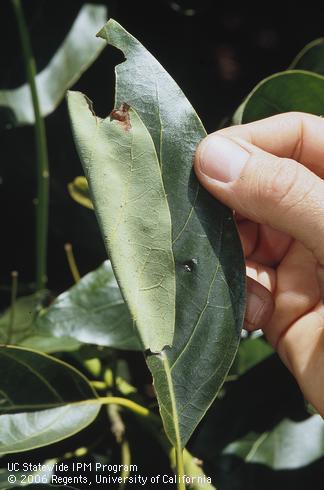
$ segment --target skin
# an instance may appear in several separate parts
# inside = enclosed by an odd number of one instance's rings
[[[248,299],[244,326],[249,330],[262,329],[267,339],[277,351],[281,359],[295,377],[306,399],[324,416],[324,180],[324,118],[302,113],[286,113],[245,125],[226,128],[207,136],[198,146],[195,162],[195,171],[201,183],[211,194],[234,210],[246,260]],[[225,152],[227,141],[234,144],[236,150]],[[233,169],[229,182],[221,172],[227,173],[232,165]]]

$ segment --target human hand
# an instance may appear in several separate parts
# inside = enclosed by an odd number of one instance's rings
[[[200,182],[211,194],[234,210],[246,260],[248,298],[245,319],[245,327],[250,330],[262,328],[266,337],[295,377],[306,399],[324,416],[324,290],[324,180],[324,118],[302,113],[286,113],[241,126],[235,126],[218,131],[208,136],[200,144],[196,153],[195,170]]]

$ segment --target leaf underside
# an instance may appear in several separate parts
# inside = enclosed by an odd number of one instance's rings
[[[175,277],[171,238],[171,220],[162,181],[160,169],[153,143],[149,133],[134,110],[127,107],[120,109],[120,120],[118,115],[99,120],[93,113],[85,96],[76,92],[69,92],[68,103],[76,144],[89,184],[97,217],[112,264],[123,295],[128,305],[144,349],[159,352],[164,347],[172,343],[174,328],[175,304]]]
[[[245,297],[245,271],[242,253],[232,214],[226,207],[219,203],[200,187],[192,169],[193,156],[197,145],[206,133],[197,115],[183,93],[164,69],[142,45],[114,21],[110,20],[98,35],[125,53],[126,61],[116,67],[116,90],[115,111],[125,103],[133,109],[150,135],[158,161],[172,224],[172,252],[175,263],[176,285],[176,312],[175,333],[172,346],[148,355],[147,362],[152,373],[166,433],[173,444],[184,446],[198,423],[214,399],[231,365],[238,346],[244,311]],[[99,222],[104,219],[110,222],[110,228],[116,225],[116,201],[105,207],[104,217],[98,210],[103,202],[93,184],[94,178],[106,183],[100,189],[107,202],[111,193],[112,181],[118,180],[124,157],[118,156],[119,166],[113,167],[117,174],[113,173],[108,158],[107,141],[93,147],[93,126],[83,133],[82,144],[77,141],[80,156],[86,169],[92,200],[99,216]],[[105,237],[116,276],[123,291],[121,268],[117,264],[119,249],[114,256],[110,240],[115,235],[111,232]],[[81,95],[73,94],[74,99],[82,115],[93,125],[95,118],[87,108]],[[96,157],[97,148],[107,148],[102,158],[106,166]],[[125,146],[125,131],[119,128],[119,145]],[[153,336],[160,336],[157,324],[150,324]],[[74,133],[77,138],[76,118],[72,115]],[[144,224],[147,219],[150,209],[141,215]],[[155,158],[147,166],[152,170],[156,163]],[[130,298],[123,292],[132,313]],[[89,155],[91,151],[92,169],[90,173]],[[103,175],[109,167],[109,180]]]
[[[198,423],[214,399],[225,378],[237,350],[243,318],[245,298],[245,273],[242,253],[232,214],[227,208],[213,198],[199,185],[192,168],[193,158],[197,145],[206,133],[198,116],[183,93],[172,78],[149,52],[114,20],[110,20],[98,35],[124,53],[126,61],[116,67],[116,91],[115,108],[125,101],[136,110],[152,136],[159,160],[172,220],[173,252],[176,268],[176,325],[173,346],[156,355],[149,355],[146,360],[152,373],[166,433],[173,444],[179,443],[184,446]]]

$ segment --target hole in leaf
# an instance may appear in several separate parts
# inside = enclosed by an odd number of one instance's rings
[[[187,261],[183,264],[184,270],[187,272],[192,272],[197,264],[198,264],[198,260],[194,258]]]

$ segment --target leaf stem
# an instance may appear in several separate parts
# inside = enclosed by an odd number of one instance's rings
[[[101,397],[98,399],[91,400],[93,404],[94,403],[109,404],[114,404],[122,406],[141,416],[149,417],[151,415],[150,410],[128,399],[120,397],[109,396],[107,397]],[[88,400],[89,404],[90,400]]]
[[[15,305],[17,296],[18,282],[18,272],[16,271],[12,271],[11,274],[12,279],[11,292],[11,298],[10,315],[8,328],[7,335],[7,343],[8,345],[11,341],[14,327],[15,309]]]
[[[176,459],[176,467],[177,485],[177,489],[180,490],[186,490],[186,485],[184,479],[185,474],[184,467],[183,450],[180,444],[176,444],[178,445],[173,449],[175,449]]]
[[[125,487],[125,483],[130,473],[131,458],[131,454],[129,445],[128,440],[124,439],[121,444],[121,462],[123,466],[123,468],[120,475],[122,478],[122,482],[119,486],[119,490],[124,490]]]
[[[73,252],[72,245],[71,243],[66,243],[64,247],[65,249],[67,259],[70,270],[75,283],[79,282],[81,278],[75,259]]]
[[[160,355],[165,370],[166,378],[169,388],[173,419],[175,438],[174,436],[175,442],[174,448],[176,459],[176,466],[177,486],[178,490],[185,490],[184,473],[183,448],[182,449],[178,415],[177,406],[174,392],[173,387],[173,383],[171,375],[171,371],[167,357],[163,351],[162,351]]]
[[[45,287],[47,280],[47,251],[48,229],[49,180],[49,174],[48,157],[46,135],[44,120],[41,114],[36,84],[36,65],[32,50],[30,39],[23,11],[20,0],[11,0],[17,21],[26,74],[30,90],[33,106],[35,118],[35,137],[37,160],[37,188],[36,211],[36,290],[40,290]]]

